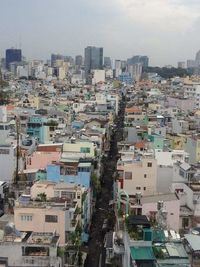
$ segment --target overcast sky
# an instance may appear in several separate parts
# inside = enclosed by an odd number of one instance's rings
[[[60,53],[66,55],[84,54],[84,49],[87,45],[104,46],[104,56],[110,56],[114,59],[125,59],[137,54],[142,54],[150,56],[150,65],[161,65],[171,64],[176,65],[177,61],[181,61],[195,57],[196,51],[200,49],[200,0],[0,0],[0,55],[4,56],[6,48],[15,47],[19,47],[20,41],[24,55],[29,59],[45,59],[50,58],[50,53]]]

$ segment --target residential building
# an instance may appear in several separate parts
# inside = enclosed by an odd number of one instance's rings
[[[159,201],[163,201],[163,209],[165,212],[167,229],[171,229],[177,231],[178,233],[179,229],[179,224],[180,208],[180,204],[179,199],[175,193],[170,193],[166,194],[162,194],[149,196],[143,196],[141,199],[141,203],[142,215],[146,215],[150,218],[154,217],[155,219],[157,218],[159,209],[158,205]]]
[[[62,262],[61,258],[57,256],[57,254],[59,243],[59,236],[53,232],[46,233],[28,232],[24,231],[21,233],[15,230],[14,225],[8,224],[3,232],[1,229],[0,248],[1,251],[0,256],[0,261],[3,266],[23,267],[32,266],[49,266],[60,267],[62,266]]]
[[[57,233],[60,237],[60,244],[63,245],[68,242],[70,232],[74,231],[77,225],[80,220],[80,215],[75,212],[78,206],[72,195],[70,199],[65,197],[62,199],[54,198],[50,201],[46,202],[38,201],[31,200],[31,196],[23,195],[16,201],[14,209],[14,221],[17,231],[31,231],[41,233]]]
[[[117,166],[117,170],[119,175],[118,182],[118,191],[122,190],[126,192],[129,196],[134,196],[138,193],[141,193],[143,196],[148,195],[155,194],[156,190],[157,180],[157,161],[150,155],[146,154],[145,156],[145,153],[143,157],[138,157],[133,160],[129,160],[119,161]]]
[[[189,152],[190,157],[189,159],[189,163],[195,163],[200,161],[200,137],[197,133],[196,135],[188,136],[187,139],[185,146],[185,150],[188,154]]]
[[[97,69],[99,70],[92,70],[92,76],[93,76],[92,80],[92,84],[94,85],[100,82],[103,83],[105,82],[105,70],[101,70]]]

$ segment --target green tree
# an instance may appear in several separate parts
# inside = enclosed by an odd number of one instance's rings
[[[36,199],[37,201],[46,202],[47,201],[47,197],[46,193],[42,192],[44,193],[41,193],[37,194],[37,198]]]
[[[101,187],[99,179],[96,173],[94,171],[91,175],[91,182],[94,189],[98,192],[99,191]]]

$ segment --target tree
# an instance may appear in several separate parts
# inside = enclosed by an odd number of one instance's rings
[[[91,181],[93,188],[97,191],[99,191],[101,186],[100,187],[100,183],[99,178],[98,178],[96,173],[94,171],[91,175]]]
[[[47,201],[47,197],[46,193],[42,192],[44,193],[41,193],[37,194],[37,198],[36,199],[37,201],[46,202]]]
[[[3,90],[1,86],[0,87],[1,87],[0,90],[0,105],[5,105],[9,103],[9,97],[10,99],[9,93]]]

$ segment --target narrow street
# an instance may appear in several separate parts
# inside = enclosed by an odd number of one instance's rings
[[[109,202],[113,199],[113,176],[115,172],[116,168],[118,150],[117,147],[117,142],[120,141],[123,135],[124,109],[125,111],[125,100],[124,97],[120,103],[119,114],[116,118],[114,122],[114,126],[113,131],[111,137],[110,146],[110,150],[108,156],[102,159],[103,173],[101,179],[101,190],[97,197],[96,204],[96,210],[93,215],[92,222],[90,230],[90,238],[88,246],[89,252],[86,259],[84,267],[99,267],[100,256],[103,250],[105,231],[102,230],[105,218],[107,221],[107,226],[108,226],[107,230],[113,230],[115,223],[115,219],[113,207],[109,206]],[[103,260],[101,266],[105,266]]]

